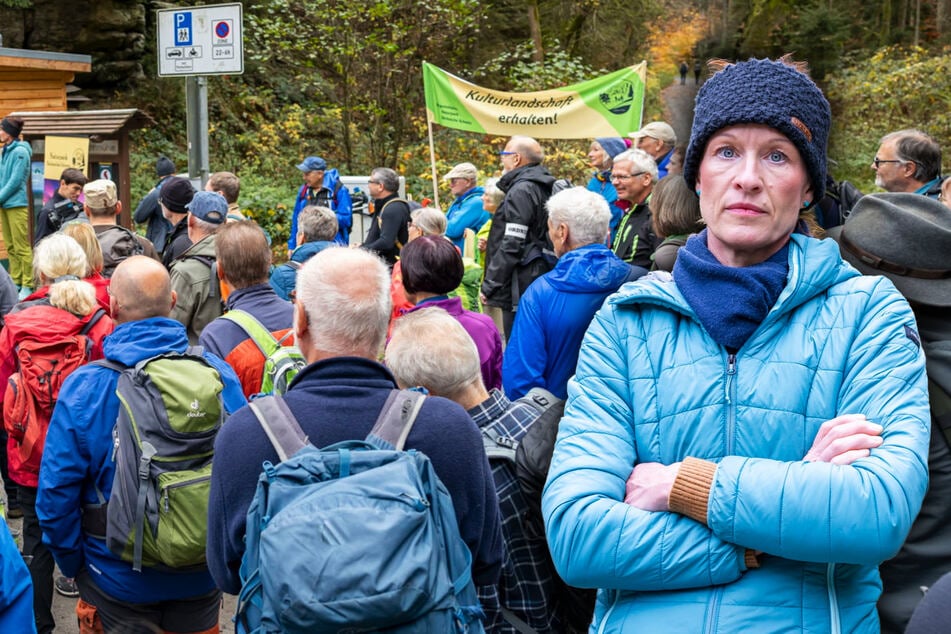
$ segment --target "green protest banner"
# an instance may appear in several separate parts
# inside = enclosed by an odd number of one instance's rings
[[[646,66],[644,62],[580,83],[549,90],[524,93],[503,92],[478,86],[453,75],[431,64],[423,62],[423,74],[426,105],[430,122],[451,128],[486,134],[509,135],[520,134],[540,138],[572,139],[605,136],[624,136],[640,128],[645,88]]]

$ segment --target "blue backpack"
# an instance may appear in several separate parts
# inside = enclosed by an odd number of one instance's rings
[[[482,612],[471,577],[472,556],[459,533],[449,493],[438,478],[428,458],[415,450],[401,451],[425,396],[409,390],[393,390],[366,441],[345,441],[320,449],[310,444],[285,402],[278,395],[255,399],[249,404],[282,461],[277,466],[266,461],[247,515],[246,550],[239,569],[242,583],[235,620],[237,633],[302,633],[345,632],[440,633],[483,632]]]

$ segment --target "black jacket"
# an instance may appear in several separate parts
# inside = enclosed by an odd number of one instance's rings
[[[930,587],[943,575],[951,571],[951,429],[944,430],[940,421],[951,424],[951,409],[942,410],[940,397],[944,396],[943,407],[947,408],[951,394],[951,325],[946,316],[947,309],[928,307],[915,307],[915,313],[927,362],[927,369],[932,406],[932,425],[928,464],[929,468],[929,486],[920,511],[902,548],[896,556],[879,567],[884,589],[878,604],[882,633],[899,633],[904,631],[912,612],[923,596],[922,587]]]
[[[172,228],[171,232],[167,235],[162,255],[163,263],[169,270],[173,262],[193,244],[188,236],[188,225],[186,216]]]
[[[552,268],[556,260],[548,235],[547,226],[548,215],[544,205],[550,196],[555,178],[540,164],[531,164],[504,174],[496,185],[506,194],[493,217],[486,248],[486,266],[482,289],[487,304],[507,310],[515,310],[521,295],[532,281]]]
[[[625,213],[619,224],[614,244],[612,250],[624,262],[650,269],[652,265],[651,256],[661,242],[652,231],[652,224],[651,211],[646,203],[641,203]]]
[[[402,247],[408,240],[408,224],[410,220],[410,212],[408,204],[404,201],[398,198],[398,194],[394,193],[382,199],[378,199],[374,201],[375,212],[363,248],[377,252],[392,267],[396,260]]]

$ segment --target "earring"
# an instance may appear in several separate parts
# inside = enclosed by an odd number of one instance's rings
[[[811,203],[810,201],[804,201],[802,205],[802,206],[804,209],[808,208]]]
[[[696,189],[695,192],[698,197],[701,195],[701,191],[700,189]]]

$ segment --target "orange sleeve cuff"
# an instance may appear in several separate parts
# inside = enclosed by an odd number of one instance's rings
[[[746,548],[744,555],[744,561],[747,569],[759,568],[759,564],[757,556],[754,550]]]
[[[705,525],[707,524],[708,501],[718,464],[709,461],[688,457],[682,462],[670,492],[668,500],[668,506],[671,511],[687,516]]]

